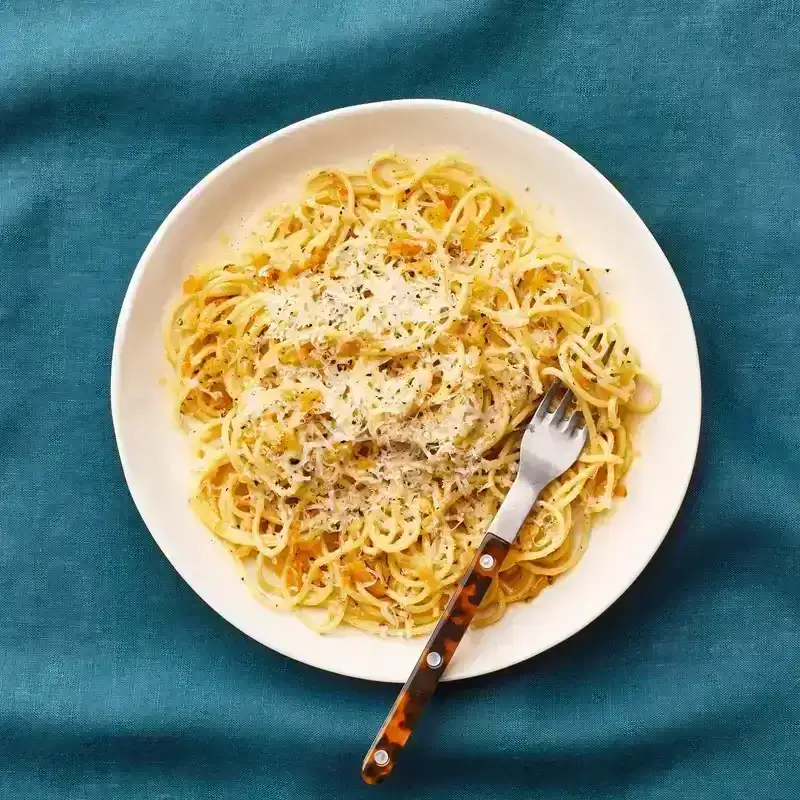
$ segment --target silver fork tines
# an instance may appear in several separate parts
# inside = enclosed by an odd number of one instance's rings
[[[533,427],[535,423],[540,423],[545,420],[549,424],[557,425],[562,422],[566,413],[574,398],[574,394],[571,389],[556,379],[545,393],[531,419],[529,428]],[[582,413],[576,409],[566,420],[562,428],[570,434],[579,433],[586,428]],[[603,366],[607,365],[616,344],[616,340],[612,340],[609,345],[601,360]],[[564,389],[565,393],[554,411],[550,413],[550,408],[560,388]],[[593,344],[596,345],[600,343],[602,335],[598,335]],[[588,327],[583,333],[584,337],[588,331]]]
[[[581,412],[577,409],[567,417],[567,410],[574,399],[574,394],[557,379],[548,388],[535,411],[523,435],[520,446],[520,457],[517,476],[489,528],[489,532],[508,542],[514,541],[529,512],[542,490],[552,481],[568,470],[578,458],[588,438],[588,430]],[[563,390],[565,394],[552,412],[550,408],[557,394]],[[610,356],[613,346],[613,341],[602,358],[604,365]]]
[[[550,406],[557,393],[560,386],[562,386],[558,380],[555,380],[551,385],[542,398],[531,420],[531,423],[541,421],[549,412]]]
[[[554,411],[552,418],[553,423],[558,424],[562,420],[567,409],[572,404],[573,396],[571,391],[567,390],[559,404]],[[570,420],[574,415],[572,413]]]

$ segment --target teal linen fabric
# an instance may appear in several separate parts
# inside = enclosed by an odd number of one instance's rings
[[[527,0],[302,0],[282,3],[245,0],[65,0],[61,2],[0,2],[0,780],[3,800],[152,800],[364,798],[585,798],[789,800],[800,796],[800,537],[798,396],[800,280],[800,7],[795,0]],[[159,223],[188,188],[228,155],[285,124],[326,109],[377,99],[423,96],[460,99],[498,108],[547,130],[588,158],[618,186],[652,229],[678,273],[696,324],[704,381],[704,422],[697,472],[675,527],[643,577],[607,614],[564,646],[501,674],[442,688],[391,781],[378,790],[361,785],[358,766],[395,690],[318,672],[266,650],[224,623],[183,584],[152,542],[128,496],[114,446],[107,396],[115,319],[135,263]]]

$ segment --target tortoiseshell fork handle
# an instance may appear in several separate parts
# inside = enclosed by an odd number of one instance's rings
[[[434,692],[459,643],[472,621],[492,581],[497,575],[510,547],[508,542],[491,533],[486,533],[471,564],[452,596],[439,622],[430,637],[414,669],[399,695],[363,762],[362,777],[369,784],[379,783],[391,773],[397,757],[410,736],[414,725]]]

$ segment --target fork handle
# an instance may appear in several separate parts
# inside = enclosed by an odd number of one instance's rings
[[[435,629],[432,633],[412,673],[402,689],[365,758],[362,767],[362,777],[369,784],[379,783],[391,773],[397,757],[409,738],[415,724],[438,685],[440,679],[451,660],[464,634],[470,625],[492,581],[497,575],[510,548],[509,542],[490,532],[485,534],[470,566],[460,581]]]

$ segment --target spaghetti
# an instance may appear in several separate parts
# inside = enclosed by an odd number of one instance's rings
[[[576,563],[585,548],[592,518],[626,492],[621,482],[632,460],[630,414],[650,411],[658,398],[617,326],[605,320],[595,277],[557,235],[540,232],[513,200],[460,158],[447,157],[422,167],[399,155],[384,152],[358,174],[326,169],[311,176],[300,205],[272,209],[228,258],[198,267],[186,280],[166,326],[166,352],[175,372],[174,402],[197,455],[197,483],[190,501],[202,521],[234,554],[253,593],[271,606],[298,611],[315,630],[328,631],[343,623],[374,633],[412,635],[430,632],[516,475],[522,430],[546,384],[558,378],[572,389],[589,428],[588,443],[574,468],[548,486],[533,509],[482,608],[477,624],[497,621],[509,604],[530,599]],[[607,365],[599,358],[610,338],[617,344]]]

